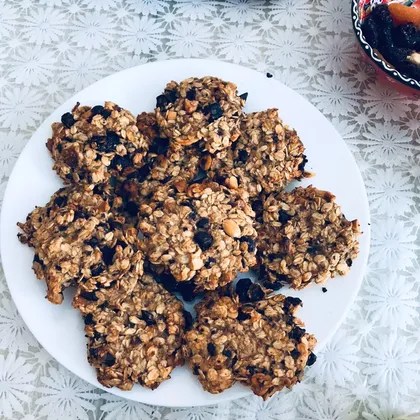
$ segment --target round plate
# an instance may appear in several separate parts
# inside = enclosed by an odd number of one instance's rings
[[[71,290],[66,290],[63,304],[56,306],[44,299],[46,286],[43,281],[37,281],[32,270],[33,250],[20,243],[17,238],[18,229],[16,223],[24,220],[35,205],[44,205],[61,185],[61,181],[52,170],[52,160],[45,146],[46,140],[51,134],[51,123],[60,120],[62,114],[70,110],[78,100],[82,104],[95,105],[110,100],[129,110],[134,114],[153,110],[156,96],[160,94],[168,81],[211,75],[236,83],[240,93],[249,92],[246,111],[251,112],[277,106],[281,118],[298,132],[305,146],[309,162],[307,169],[316,173],[315,177],[303,183],[333,192],[348,219],[358,218],[363,232],[360,241],[360,254],[347,277],[331,279],[327,285],[329,293],[323,293],[320,286],[314,286],[299,292],[282,289],[282,293],[300,297],[305,305],[298,314],[306,324],[306,328],[318,338],[318,350],[326,343],[338,328],[355,298],[361,284],[368,254],[370,236],[368,203],[363,181],[353,157],[338,133],[320,112],[298,94],[274,79],[249,69],[227,63],[205,60],[175,60],[163,62],[156,62],[129,69],[101,80],[74,96],[54,112],[39,128],[30,140],[21,154],[10,177],[4,199],[1,218],[1,250],[3,266],[11,294],[22,317],[31,331],[40,343],[56,360],[81,378],[100,388],[105,389],[97,382],[95,371],[88,363],[86,357],[86,344],[81,316],[71,305]],[[175,369],[171,379],[152,392],[138,385],[130,391],[107,389],[111,393],[140,402],[165,406],[194,406],[214,404],[248,395],[250,390],[238,384],[220,395],[213,395],[203,391],[197,379],[184,367]]]

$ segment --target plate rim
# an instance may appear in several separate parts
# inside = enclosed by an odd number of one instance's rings
[[[54,114],[66,109],[65,104],[69,102],[77,102],[77,97],[86,90],[109,79],[141,67],[168,64],[176,62],[181,64],[195,62],[208,63],[213,66],[221,65],[242,70],[263,76],[263,73],[247,67],[225,61],[208,59],[193,58],[189,59],[182,58],[150,62],[131,67],[111,74],[104,78],[100,79],[77,92],[56,108],[44,119],[33,133],[20,153],[10,174],[4,194],[0,217],[0,254],[5,278],[13,301],[27,328],[39,343],[51,356],[58,363],[80,379],[95,387],[117,396],[132,401],[156,405],[156,403],[147,402],[136,399],[130,398],[130,392],[125,391],[121,394],[121,390],[114,388],[106,388],[96,380],[95,383],[76,374],[71,368],[49,352],[49,344],[45,345],[43,340],[39,340],[29,327],[31,323],[20,311],[10,287],[10,279],[12,275],[9,271],[9,264],[5,262],[4,251],[6,239],[3,227],[5,223],[4,209],[11,193],[10,180],[17,175],[15,169],[17,165],[33,137],[46,126],[50,125],[48,122]],[[365,276],[369,254],[371,236],[370,211],[366,187],[354,156],[341,135],[328,119],[306,98],[277,79],[272,79],[301,99],[316,113],[318,117],[323,119],[343,142],[350,158],[357,169],[357,173],[363,193],[363,207],[366,211],[366,215],[369,222],[363,232],[366,244],[366,254],[357,258],[361,260],[361,271],[359,283],[353,291],[354,296],[347,303],[346,308],[338,324],[331,330],[322,344],[317,346],[318,351],[330,340],[340,327],[347,316],[351,307],[355,301]],[[237,395],[231,395],[217,394],[220,398],[216,401],[211,401],[190,405],[168,405],[163,401],[157,405],[164,407],[195,407],[222,404],[240,398],[252,395],[252,391],[244,386],[244,390]],[[195,72],[193,67],[191,73]]]

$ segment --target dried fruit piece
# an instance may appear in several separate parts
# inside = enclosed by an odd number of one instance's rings
[[[408,6],[403,5],[398,3],[391,3],[388,7],[393,20],[394,24],[398,25],[402,25],[406,24],[411,23],[418,27],[420,24],[420,9]]]
[[[372,48],[376,49],[379,45],[379,34],[377,25],[374,19],[370,16],[368,16],[363,22],[362,27],[361,25],[362,30],[367,42],[369,43]]]
[[[418,38],[416,27],[411,23],[403,25],[395,27],[393,33],[393,38],[396,46],[403,48],[407,48],[414,49]]]

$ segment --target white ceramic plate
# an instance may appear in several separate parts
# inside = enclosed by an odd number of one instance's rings
[[[52,161],[45,146],[46,141],[51,133],[50,124],[59,120],[62,114],[70,110],[76,102],[90,105],[101,104],[106,100],[110,100],[135,113],[153,110],[156,96],[161,93],[166,83],[171,80],[179,81],[188,77],[217,76],[236,83],[240,93],[249,92],[246,111],[254,111],[277,107],[281,116],[286,123],[297,130],[306,148],[309,164],[307,168],[317,174],[310,182],[319,188],[334,192],[348,219],[358,218],[364,233],[360,241],[360,254],[347,277],[331,279],[327,284],[328,293],[322,293],[321,286],[314,286],[300,292],[291,291],[289,295],[298,296],[305,303],[299,314],[306,324],[307,330],[318,337],[318,350],[327,342],[341,324],[359,289],[367,261],[370,237],[368,204],[364,185],[356,163],[344,142],[328,121],[308,102],[299,95],[279,82],[255,71],[227,63],[204,60],[178,60],[150,63],[115,74],[92,85],[70,99],[52,114],[39,128],[28,143],[19,158],[10,177],[4,199],[1,218],[1,250],[3,265],[11,294],[20,313],[29,328],[40,343],[56,360],[81,378],[98,387],[103,388],[96,380],[95,372],[86,359],[86,343],[83,330],[83,322],[78,312],[71,307],[71,291],[65,292],[65,303],[57,307],[45,299],[45,283],[37,280],[31,268],[34,251],[19,243],[16,236],[18,232],[17,221],[23,221],[35,205],[44,205],[62,183],[52,170]],[[165,406],[194,406],[214,404],[248,395],[250,390],[238,384],[220,395],[212,395],[203,391],[198,381],[185,367],[175,369],[171,380],[162,384],[157,390],[151,391],[137,385],[129,392],[112,389],[107,390],[117,395],[140,402]]]

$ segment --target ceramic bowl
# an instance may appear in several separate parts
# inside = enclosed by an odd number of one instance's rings
[[[412,92],[420,93],[420,80],[408,77],[401,73],[385,60],[380,53],[372,48],[366,40],[361,29],[361,25],[366,16],[370,13],[371,8],[379,4],[387,4],[392,1],[387,0],[352,0],[352,19],[353,27],[361,48],[365,57],[371,63],[378,69],[381,76],[400,90],[406,91],[408,87],[411,93]],[[415,2],[412,0],[398,2],[409,5],[413,7],[420,7],[419,2]]]

